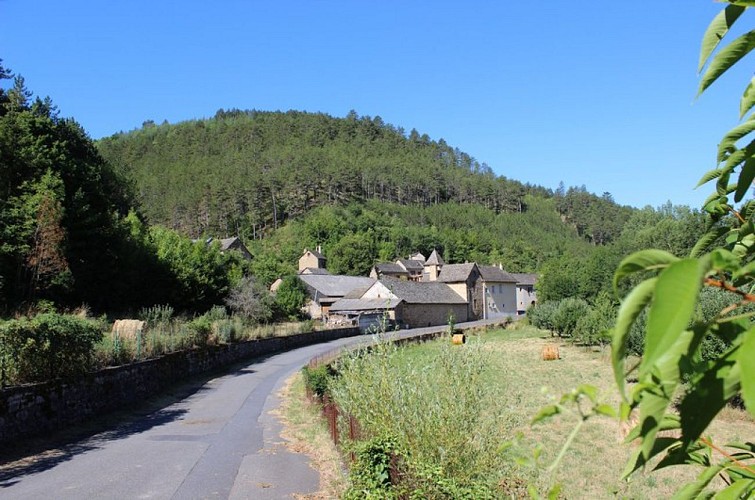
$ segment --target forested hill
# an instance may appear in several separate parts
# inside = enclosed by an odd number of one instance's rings
[[[335,118],[321,113],[240,111],[220,111],[211,119],[159,125],[147,121],[140,130],[118,134],[97,142],[102,155],[119,170],[132,178],[140,196],[141,209],[151,222],[175,228],[186,234],[240,235],[247,240],[258,239],[269,230],[318,206],[373,200],[425,206],[447,202],[480,204],[496,213],[526,211],[525,196],[551,197],[552,191],[495,175],[487,165],[479,163],[470,155],[450,146],[442,139],[434,141],[412,129],[411,133],[384,123],[380,118],[360,117],[352,111],[346,118]]]

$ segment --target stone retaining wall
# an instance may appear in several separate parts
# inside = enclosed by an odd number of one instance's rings
[[[358,327],[306,333],[283,337],[256,340],[173,353],[158,358],[119,367],[109,368],[85,375],[75,380],[57,380],[44,383],[9,388],[0,390],[0,444],[10,443],[21,438],[47,434],[84,421],[92,417],[127,407],[159,393],[171,385],[188,377],[224,367],[250,358],[359,334]]]

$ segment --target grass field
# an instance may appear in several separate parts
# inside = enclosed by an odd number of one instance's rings
[[[482,338],[487,348],[494,352],[493,360],[501,375],[490,382],[499,385],[502,398],[530,419],[539,409],[580,384],[590,384],[598,388],[601,400],[617,405],[619,401],[611,368],[609,347],[601,350],[576,346],[563,342],[558,343],[561,360],[541,361],[541,352],[544,345],[555,342],[550,336],[531,327],[518,330],[502,330],[487,334]],[[554,473],[554,479],[562,484],[566,498],[603,498],[615,496],[633,498],[669,498],[682,483],[694,478],[700,470],[694,467],[672,467],[652,473],[637,473],[627,483],[619,480],[633,446],[625,443],[617,421],[604,417],[591,419],[583,428]],[[543,445],[543,462],[548,463],[553,459],[576,422],[577,415],[563,415],[545,423],[521,427],[526,443]],[[717,443],[752,440],[755,436],[755,422],[743,411],[727,408],[706,432]]]
[[[485,381],[496,395],[495,413],[500,422],[497,432],[501,442],[511,441],[519,433],[516,449],[519,454],[527,455],[538,446],[543,449],[538,462],[543,466],[534,471],[522,465],[516,476],[531,478],[542,490],[555,482],[561,483],[564,498],[668,498],[684,483],[693,478],[698,471],[693,467],[685,468],[675,467],[652,473],[637,473],[627,483],[620,480],[621,473],[632,450],[632,445],[625,444],[617,421],[607,418],[593,418],[583,427],[557,468],[550,474],[546,469],[558,452],[577,421],[577,415],[561,415],[547,422],[531,426],[530,421],[539,409],[581,384],[590,384],[598,388],[600,399],[614,405],[618,402],[611,369],[608,349],[598,350],[576,346],[551,338],[549,334],[530,327],[490,331],[469,342],[481,341],[489,357],[490,369],[486,372]],[[743,411],[726,409],[706,433],[717,443],[732,441],[751,441],[755,435],[755,422]],[[409,347],[402,357],[406,363],[420,367],[429,364],[443,347],[438,341]],[[544,362],[541,358],[542,347],[554,343],[559,347],[560,359]],[[438,432],[454,432],[452,424]],[[470,348],[468,344],[458,349]]]

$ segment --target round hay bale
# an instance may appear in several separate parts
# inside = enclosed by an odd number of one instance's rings
[[[553,344],[548,344],[543,346],[542,353],[542,359],[546,361],[552,360],[556,360],[560,359],[559,351],[557,345]]]
[[[452,344],[455,345],[461,345],[465,343],[466,339],[466,338],[465,334],[461,333],[459,334],[454,334],[452,337]]]

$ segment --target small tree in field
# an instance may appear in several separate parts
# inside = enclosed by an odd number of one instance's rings
[[[257,282],[252,276],[247,276],[242,278],[236,286],[234,286],[226,299],[226,304],[238,315],[253,323],[258,323],[267,321],[272,318],[273,308],[273,301],[265,287]]]

